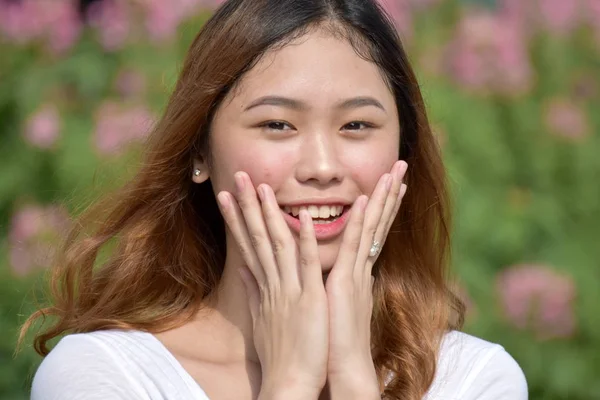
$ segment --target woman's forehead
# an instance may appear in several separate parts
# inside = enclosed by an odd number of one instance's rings
[[[253,68],[245,74],[235,91],[238,102],[247,103],[259,97],[274,95],[301,98],[308,102],[317,102],[316,94],[323,100],[330,97],[332,101],[340,97],[369,96],[381,97],[382,102],[394,100],[377,65],[359,56],[347,40],[317,31],[308,34],[283,47],[267,52]]]

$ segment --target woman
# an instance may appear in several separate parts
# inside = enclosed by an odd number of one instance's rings
[[[184,68],[164,114],[148,142],[142,168],[121,192],[88,212],[68,238],[53,274],[54,304],[32,315],[22,331],[41,316],[54,315],[57,323],[35,337],[35,349],[46,357],[33,380],[32,399],[378,399],[526,399],[526,384],[519,366],[501,347],[459,332],[464,307],[447,287],[446,270],[449,247],[448,197],[441,157],[429,127],[418,85],[392,24],[372,0],[228,0],[205,25],[190,48]],[[100,248],[114,242],[112,257],[98,268],[93,268]],[[70,333],[48,354],[47,341],[65,333]],[[102,223],[89,233],[83,230],[101,218]]]

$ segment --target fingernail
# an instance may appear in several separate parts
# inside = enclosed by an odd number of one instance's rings
[[[242,192],[244,189],[245,188],[244,175],[242,172],[237,172],[234,176],[236,187],[238,191],[238,192]]]
[[[222,209],[224,209],[224,210],[228,208],[230,204],[227,194],[224,192],[220,192],[217,196],[218,201]]]
[[[403,162],[399,162],[400,165],[398,166],[396,171],[397,177],[400,180],[402,180],[406,172],[407,168],[407,164]]]
[[[402,184],[400,190],[399,194],[399,198],[402,198],[406,192],[407,190],[407,186],[406,184]]]
[[[301,222],[301,224],[310,224],[312,218],[310,214],[307,210],[300,210],[299,214],[299,218]]]

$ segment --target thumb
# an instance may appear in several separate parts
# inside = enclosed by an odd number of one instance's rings
[[[245,289],[246,294],[249,300],[249,305],[250,311],[254,321],[256,317],[258,312],[260,298],[258,285],[253,275],[247,266],[241,266],[238,270]]]

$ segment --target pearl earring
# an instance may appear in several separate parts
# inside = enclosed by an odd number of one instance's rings
[[[199,169],[195,169],[194,173],[194,177],[195,176],[197,177],[201,175],[201,170]]]

